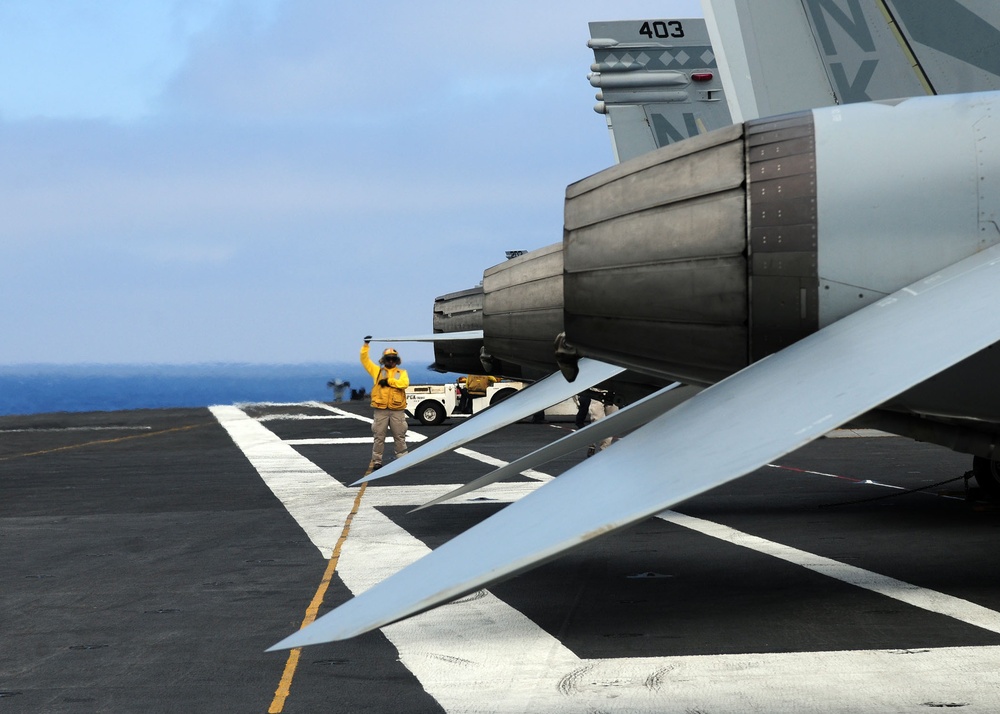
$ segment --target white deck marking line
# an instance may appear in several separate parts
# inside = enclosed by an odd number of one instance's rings
[[[493,457],[462,447],[455,449],[455,453],[463,455],[489,465],[499,468],[508,465],[509,462]],[[548,474],[532,469],[527,469],[520,474],[538,481],[548,481],[553,479],[554,477]]]
[[[373,437],[331,437],[323,438],[284,439],[284,443],[295,446],[302,445],[327,445],[350,444],[372,444],[374,440]],[[427,439],[422,435],[413,433],[408,431],[405,438],[406,442],[418,443]],[[391,448],[392,442],[391,437],[388,437],[386,442]]]
[[[724,525],[689,516],[673,511],[666,511],[657,516],[662,519],[709,536],[783,560],[815,572],[937,614],[941,614],[992,632],[1000,633],[1000,613],[963,599],[921,587],[899,580],[745,533]]]
[[[454,452],[497,468],[507,465],[508,462],[462,447]],[[322,403],[311,402],[307,405],[326,409],[338,415],[371,423],[373,419],[354,414]],[[359,441],[289,440],[285,442],[295,445],[313,444],[364,443]],[[537,481],[547,481],[553,479],[551,475],[532,469],[521,472],[522,475]],[[411,441],[411,435],[418,436],[414,440],[419,441],[426,440],[426,436],[409,429],[407,433],[407,441]],[[366,443],[371,443],[371,439]]]
[[[209,409],[250,461],[259,474],[326,559],[330,558],[344,522],[353,507],[354,493],[339,483],[323,470],[301,455],[264,426],[235,406],[214,406]]]
[[[314,407],[323,408],[328,406],[320,402],[310,401],[305,402],[238,402],[232,405],[238,408],[260,408],[283,407]],[[223,406],[230,406],[228,405],[220,405]]]
[[[312,407],[326,410],[334,414],[361,421],[371,423],[375,420],[370,417],[354,414],[345,410],[320,402],[306,402],[306,403],[295,405],[301,407]]]
[[[451,711],[488,711],[472,705],[484,700],[507,711],[538,712],[533,705],[534,690],[555,663],[571,672],[579,663],[579,658],[523,615],[485,591],[431,613],[427,617],[383,629],[398,650],[402,661],[420,680],[423,688]],[[341,531],[328,527],[330,512],[337,512],[340,525],[353,506],[354,490],[343,486],[275,436],[268,429],[235,407],[215,407],[211,410],[326,559]],[[426,546],[371,506],[366,497],[352,522],[352,536],[343,544],[337,573],[354,593],[430,551]],[[442,628],[429,644],[425,636],[428,627]],[[309,487],[323,489],[311,494],[304,491]],[[438,640],[446,644],[446,652],[438,649]],[[561,695],[546,681],[556,698]]]
[[[667,510],[660,518],[714,537],[758,551],[828,576],[938,614],[942,614],[990,631],[1000,633],[1000,613],[964,600],[842,563],[741,532],[722,525]],[[503,461],[461,447],[457,452],[495,466],[506,465]],[[410,490],[414,487],[386,487],[375,489],[381,496],[378,500],[388,503],[389,491],[399,489]],[[549,479],[553,477],[537,472],[533,472]],[[476,499],[460,501],[466,504]],[[488,491],[478,497],[488,496]]]
[[[709,710],[718,714],[743,714],[747,712],[828,712],[833,701],[842,710],[856,712],[915,711],[931,702],[968,702],[974,710],[995,711],[1000,687],[1000,647],[937,648],[933,649],[722,655],[581,660],[514,610],[484,592],[383,629],[426,691],[451,712],[576,712],[597,710],[647,712]],[[268,430],[236,408],[216,408],[213,412],[326,559],[353,504],[352,491],[327,475]],[[408,505],[426,502],[430,486],[368,488],[343,549],[339,571],[353,593],[383,578],[427,550],[426,546],[376,511],[374,505]],[[499,488],[515,491],[537,487],[536,483],[489,485],[483,492]],[[307,490],[319,471],[322,491]],[[316,508],[304,508],[299,495],[305,499]]]
[[[399,651],[400,660],[447,712],[554,714],[605,711],[646,713],[709,711],[720,714],[829,712],[832,708],[854,712],[918,711],[929,702],[967,703],[989,710],[1000,687],[1000,647],[719,655],[592,659],[582,659],[485,590],[381,630]],[[342,551],[338,573],[355,595],[429,551],[426,546],[368,504],[354,517],[352,536]],[[404,486],[366,490],[366,499],[375,492],[390,502],[388,491],[409,491]]]
[[[285,414],[267,414],[256,417],[259,422],[280,421],[324,420],[340,420],[349,419],[348,416],[338,414],[320,415],[313,415],[284,413]]]
[[[412,619],[381,628],[398,651],[400,660],[416,677],[427,692],[448,712],[500,712],[579,711],[580,702],[562,697],[556,685],[564,674],[578,669],[582,662],[575,654],[524,615],[486,591],[481,591]],[[431,551],[427,546],[365,501],[352,523],[352,536],[343,547],[337,573],[355,595]],[[386,489],[368,488],[367,494]]]

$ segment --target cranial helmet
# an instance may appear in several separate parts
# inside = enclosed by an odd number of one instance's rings
[[[383,352],[380,361],[383,365],[388,360],[394,360],[398,363],[401,363],[401,360],[397,351],[393,348],[386,348]]]

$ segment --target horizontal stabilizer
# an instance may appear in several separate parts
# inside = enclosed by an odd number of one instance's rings
[[[369,339],[374,342],[427,342],[469,340],[482,340],[484,336],[483,330],[471,330],[469,331],[436,333],[425,335],[408,336],[398,337],[373,337]]]
[[[985,250],[854,313],[723,380],[514,503],[276,645],[280,649],[348,638],[411,616],[543,562],[593,538],[643,520],[683,500],[752,471],[925,380],[1000,339],[1000,245]]]
[[[674,383],[655,393],[537,450],[420,506],[411,512],[442,503],[496,482],[506,479],[570,453],[585,446],[639,427],[697,394],[702,388]]]
[[[423,462],[560,402],[623,372],[623,368],[590,359],[580,359],[579,364],[579,373],[574,382],[568,382],[559,371],[554,373],[435,438],[403,457],[387,464],[378,471],[358,481],[354,485],[392,475],[412,466]]]

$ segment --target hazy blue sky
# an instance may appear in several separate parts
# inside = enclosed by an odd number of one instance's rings
[[[588,20],[701,16],[698,0],[580,0],[570,3],[281,0],[4,0],[0,7],[0,364],[35,362],[300,362],[353,360],[364,333],[429,333],[433,297],[478,284],[484,268],[502,261],[506,249],[535,249],[561,240],[564,186],[613,163],[604,119],[592,111],[594,90],[585,79],[593,56],[586,46]],[[411,347],[403,355],[429,363],[430,349]]]

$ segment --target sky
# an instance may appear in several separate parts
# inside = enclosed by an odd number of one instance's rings
[[[376,4],[318,0],[3,0],[0,14],[0,365],[36,363],[77,364],[301,363],[355,360],[362,336],[429,334],[434,297],[478,285],[484,269],[504,260],[504,250],[531,250],[561,241],[564,187],[614,163],[605,121],[592,110],[595,90],[589,85],[588,21],[702,16],[698,0],[576,0],[572,3],[385,0]],[[402,355],[430,363],[431,348],[407,344]]]

